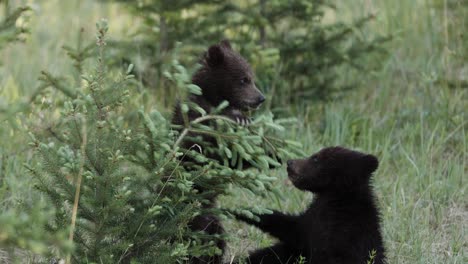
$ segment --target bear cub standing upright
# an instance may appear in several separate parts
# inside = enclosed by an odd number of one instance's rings
[[[271,214],[258,215],[260,222],[238,215],[238,219],[253,225],[279,239],[279,243],[271,247],[255,251],[249,256],[247,263],[262,263],[266,264],[283,263],[296,263],[301,256],[305,259],[305,263],[332,264],[330,263],[364,264],[371,259],[374,264],[384,264],[384,248],[380,228],[380,220],[370,182],[372,174],[378,167],[378,161],[375,156],[339,147],[329,147],[322,150],[308,158],[287,161],[288,177],[298,189],[314,193],[314,200],[307,210],[299,215],[288,215],[278,212]]]
[[[243,125],[249,124],[249,118],[242,113],[245,111],[258,108],[265,100],[264,95],[259,91],[255,85],[253,72],[249,64],[240,54],[233,50],[230,44],[226,39],[217,44],[210,46],[208,50],[203,56],[201,62],[201,68],[196,72],[192,78],[192,83],[200,87],[202,91],[202,95],[190,95],[189,101],[195,103],[209,113],[224,101],[229,102],[229,106],[223,110],[222,114]],[[199,231],[203,231],[211,235],[217,234],[221,235],[224,231],[219,219],[214,215],[200,215],[194,218],[189,224],[192,230]],[[191,257],[190,263],[195,264],[201,263],[208,264],[215,264],[222,263],[222,255],[218,256],[209,256]],[[179,103],[176,107],[172,123],[176,125],[184,126],[184,117]],[[215,138],[208,136],[203,136],[203,144],[201,144],[202,149],[209,144],[216,144]],[[191,110],[187,113],[188,121],[192,121],[201,116],[199,112]],[[210,208],[215,206],[216,196],[212,195],[209,199],[210,203],[202,205],[206,208]],[[216,241],[216,246],[224,252],[225,248],[225,241],[221,238]],[[185,140],[182,144],[184,149],[190,149],[196,144],[189,140]],[[198,191],[207,193],[212,190],[196,186],[195,187]],[[209,157],[217,160],[220,157]],[[195,136],[191,132],[190,136]]]

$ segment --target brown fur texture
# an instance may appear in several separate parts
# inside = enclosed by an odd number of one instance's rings
[[[189,100],[197,104],[208,112],[224,101],[229,102],[229,106],[224,110],[223,114],[230,117],[235,121],[249,118],[242,114],[242,111],[255,109],[261,105],[265,99],[264,95],[260,91],[256,86],[254,80],[254,74],[248,62],[237,52],[233,50],[230,44],[227,40],[223,40],[221,43],[210,46],[208,50],[204,55],[201,62],[202,66],[192,77],[192,82],[201,88],[203,95],[191,95]],[[173,123],[183,125],[184,121],[179,104],[176,108]],[[200,116],[200,114],[194,111],[189,111],[188,116],[190,121]]]
[[[375,156],[339,147],[330,147],[324,149],[308,158],[288,161],[288,176],[292,182],[298,189],[314,193],[314,200],[305,212],[298,215],[289,215],[276,211],[271,214],[258,215],[260,222],[255,221],[240,215],[236,216],[241,220],[253,225],[279,239],[278,243],[273,246],[255,251],[247,258],[247,263],[256,264],[290,264],[297,263],[300,257],[304,258],[302,263],[339,264],[363,264],[370,260],[371,251],[376,250],[372,263],[377,264],[385,264],[384,249],[380,225],[380,219],[370,182],[373,172],[378,168],[378,161]]]
[[[230,44],[227,40],[223,40],[218,44],[210,46],[203,56],[201,63],[202,67],[193,75],[192,82],[200,87],[202,91],[202,95],[192,95],[188,98],[191,102],[195,103],[209,113],[223,101],[229,101],[229,106],[223,110],[222,114],[242,124],[248,124],[250,119],[241,112],[257,108],[265,99],[264,95],[256,88],[254,81],[254,74],[249,64],[240,54],[233,50]],[[199,231],[203,231],[209,234],[223,234],[224,230],[218,218],[213,215],[201,215],[194,218],[190,224],[192,230]],[[190,263],[206,263],[215,264],[222,263],[222,255],[211,257],[207,256],[195,257],[191,258]],[[175,109],[173,120],[173,124],[184,126],[184,120],[180,105],[179,103]],[[202,150],[209,144],[213,145],[217,143],[212,137],[204,136],[202,145],[200,146]],[[188,120],[191,121],[201,116],[198,112],[190,110],[187,114]],[[215,206],[216,200],[216,196],[211,196],[209,204],[204,204],[205,208],[211,208]],[[182,145],[185,149],[189,149],[193,147],[195,143],[189,140],[185,140]],[[225,248],[225,240],[219,239],[216,246],[224,252]],[[210,192],[209,188],[198,186],[194,187],[200,192]],[[219,159],[219,157],[211,157],[209,158]]]

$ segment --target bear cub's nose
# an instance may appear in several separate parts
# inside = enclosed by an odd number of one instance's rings
[[[259,104],[263,103],[265,100],[265,98],[262,94],[260,97],[259,96],[257,100],[258,104]]]
[[[292,160],[288,160],[287,162],[287,166],[290,167],[292,166],[293,162]]]

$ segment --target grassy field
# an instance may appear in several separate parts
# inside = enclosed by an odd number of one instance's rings
[[[366,85],[347,94],[344,99],[319,105],[311,104],[303,109],[295,109],[293,114],[300,118],[296,129],[291,129],[289,137],[302,142],[310,154],[324,146],[341,145],[373,153],[380,158],[380,166],[374,177],[374,184],[382,214],[384,236],[389,263],[468,263],[468,196],[467,192],[468,152],[468,90],[446,80],[468,80],[467,49],[461,35],[468,33],[468,9],[454,9],[444,11],[444,1],[420,0],[357,0],[339,4],[337,12],[326,16],[330,20],[349,20],[374,11],[377,16],[366,29],[369,35],[376,33],[395,34],[395,38],[388,44],[389,56],[382,63],[382,68],[364,76],[349,76],[351,82],[353,78],[366,79]],[[68,1],[51,0],[47,1],[30,1],[34,9],[28,23],[32,32],[25,43],[10,45],[0,53],[2,60],[0,71],[0,104],[11,105],[27,99],[37,86],[37,78],[42,68],[57,73],[67,72],[72,66],[61,47],[75,39],[79,28],[84,27],[89,38],[93,38],[94,22],[104,16],[110,20],[110,36],[115,37],[124,36],[131,25],[130,19],[116,6],[111,7],[91,1],[72,0]],[[27,116],[18,115],[18,127],[14,127],[0,118],[0,175],[10,188],[8,197],[0,197],[4,204],[14,201],[25,202],[36,199],[30,178],[21,165],[32,157],[28,150],[26,133],[21,121]],[[283,200],[265,199],[261,201],[246,194],[222,199],[221,206],[227,206],[255,201],[284,211],[297,212],[306,207],[312,197],[296,191],[288,182],[284,170],[272,172],[279,177],[278,184],[284,192]],[[227,227],[236,237],[229,245],[230,255],[245,254],[249,249],[269,245],[273,240],[252,228],[228,221]]]

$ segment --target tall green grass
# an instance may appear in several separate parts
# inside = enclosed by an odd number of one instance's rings
[[[346,21],[369,12],[376,12],[376,18],[361,37],[368,37],[376,33],[395,34],[394,40],[390,43],[388,60],[384,61],[382,69],[374,71],[370,76],[357,76],[367,80],[367,84],[357,91],[348,94],[347,98],[321,106],[309,106],[298,111],[300,122],[297,129],[291,132],[291,138],[300,139],[310,153],[330,145],[344,145],[373,153],[380,157],[380,166],[374,177],[374,184],[381,209],[389,263],[466,263],[468,259],[468,206],[467,183],[467,122],[468,97],[467,90],[462,88],[451,89],[442,81],[452,72],[461,72],[454,53],[459,56],[465,43],[458,36],[467,29],[462,19],[451,12],[445,17],[439,1],[400,1],[381,0],[377,1],[350,1],[339,4],[338,19]],[[268,245],[273,241],[255,229],[233,223],[232,232],[237,232],[241,238],[230,248],[233,255],[243,254],[250,249]],[[292,212],[304,210],[310,200],[310,196],[299,193],[285,181],[285,170],[278,172],[285,197],[283,201],[265,200],[264,204]],[[445,18],[451,23],[449,43],[444,35],[445,28],[444,23]],[[244,194],[244,202],[252,201],[253,197]],[[445,52],[448,45],[453,53]],[[234,207],[237,201],[230,201],[230,205]],[[447,65],[447,60],[455,63]]]

